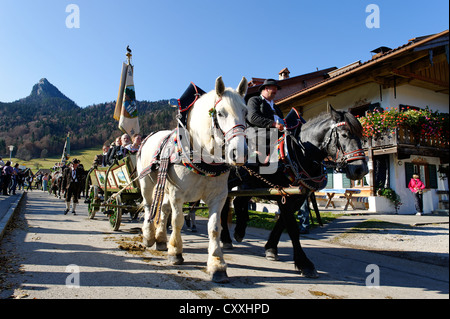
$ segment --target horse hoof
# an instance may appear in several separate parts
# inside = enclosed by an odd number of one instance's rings
[[[181,265],[184,261],[183,256],[182,258],[182,254],[178,254],[174,256],[173,255],[169,255],[168,258],[170,263],[172,263],[172,265]]]
[[[229,279],[226,273],[226,271],[216,271],[212,273],[211,280],[216,283],[229,283]]]
[[[265,255],[266,259],[273,261],[278,261],[279,259],[278,255],[275,249],[271,248],[272,249],[268,249],[265,251]]]
[[[223,243],[222,248],[225,249],[233,249],[233,244],[231,243]]]
[[[153,246],[155,242],[154,238],[153,240],[149,239],[143,238],[143,244],[144,246],[149,248]]]
[[[168,250],[167,245],[167,243],[165,242],[156,242],[156,250],[159,251],[166,251]]]
[[[242,242],[244,238],[244,236],[241,236],[235,232],[234,235],[235,240],[238,242]]]
[[[300,274],[302,277],[309,278],[318,278],[319,276],[315,268],[310,269],[308,268],[304,269],[302,269],[300,270]]]

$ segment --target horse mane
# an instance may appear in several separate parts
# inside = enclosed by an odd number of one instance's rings
[[[331,119],[338,123],[339,122],[345,122],[347,125],[351,134],[355,135],[360,138],[362,138],[363,128],[361,124],[358,119],[353,116],[350,112],[346,111],[335,111],[331,113],[325,112],[321,113],[316,117],[308,121],[304,124],[303,128],[306,128],[310,126],[315,126]]]

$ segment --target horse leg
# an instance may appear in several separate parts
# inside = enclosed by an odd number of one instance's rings
[[[143,244],[147,247],[152,247],[155,242],[155,229],[153,221],[151,219],[151,211],[150,206],[147,201],[144,207],[145,215],[144,219],[144,223],[142,227],[143,240]]]
[[[240,242],[244,239],[248,220],[249,220],[248,205],[248,203],[251,197],[236,197],[234,201],[233,200],[233,205],[235,209],[236,219],[236,224],[234,233],[234,237],[236,241]]]
[[[210,203],[206,204],[210,207],[210,211],[208,223],[208,229],[209,241],[208,254],[207,271],[211,274],[212,282],[223,283],[229,282],[229,280],[226,271],[227,266],[223,257],[223,253],[220,244],[221,223],[220,208],[222,208],[226,198],[226,194],[219,203],[216,198],[215,203],[208,202]]]
[[[317,278],[318,276],[313,263],[308,259],[301,246],[299,238],[300,232],[293,212],[288,212],[290,213],[285,214],[285,224],[290,238],[293,245],[294,253],[294,262],[297,268],[300,272],[302,276],[309,278]]]
[[[227,198],[221,212],[221,223],[222,229],[220,237],[220,239],[223,244],[223,249],[233,249],[232,240],[230,236],[228,224],[228,218],[230,211],[230,202],[231,200],[228,196]]]
[[[281,212],[279,221],[286,227],[293,246],[294,254],[294,262],[296,266],[302,276],[310,278],[317,278],[318,276],[313,263],[308,259],[301,246],[299,238],[300,234],[296,219],[294,214],[295,210],[299,205],[297,201],[293,203],[288,203],[285,205],[279,203],[279,207]],[[273,244],[276,240],[277,245],[281,234],[278,228],[278,232],[274,235],[273,240],[274,238]],[[300,206],[301,205],[303,201],[301,201]]]
[[[283,222],[280,217],[277,221],[269,236],[269,238],[265,246],[265,254],[267,259],[275,261],[279,260],[278,255],[278,249],[277,247],[282,233],[285,227]]]
[[[182,256],[183,247],[182,243],[181,230],[183,226],[184,222],[184,218],[182,208],[183,203],[178,200],[173,199],[171,202],[172,212],[172,233],[170,237],[168,248],[168,257],[170,262],[174,265],[178,265],[183,264],[184,260]]]
[[[161,215],[159,218],[159,223],[157,224],[156,231],[156,250],[161,251],[166,251],[168,250],[167,245],[167,225],[168,217],[169,217],[171,213],[171,209],[170,204],[168,201],[164,201],[161,208]]]

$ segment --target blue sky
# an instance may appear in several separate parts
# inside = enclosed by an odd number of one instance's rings
[[[411,38],[440,32],[449,28],[449,5],[447,0],[412,1],[398,0],[356,0],[326,1],[280,0],[276,1],[256,0],[130,0],[126,1],[106,0],[0,0],[0,102],[10,102],[29,95],[34,84],[44,77],[81,107],[116,100],[122,61],[125,61],[126,46],[130,45],[134,54],[136,99],[152,101],[179,97],[191,81],[207,91],[213,89],[215,79],[221,74],[227,86],[236,87],[242,77],[276,78],[280,70],[287,66],[294,76],[333,66],[340,67],[358,60],[366,61],[371,58],[371,50],[383,45],[394,48],[406,43]],[[380,28],[366,28],[366,18],[372,13],[365,10],[369,4],[376,4],[380,10]],[[66,18],[72,13],[65,10],[70,3],[79,7],[80,28],[66,28]]]

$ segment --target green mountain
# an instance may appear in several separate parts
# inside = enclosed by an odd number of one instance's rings
[[[29,96],[11,103],[0,103],[0,156],[9,157],[7,146],[14,145],[13,155],[23,160],[61,154],[67,133],[71,132],[71,149],[75,150],[98,146],[100,151],[102,145],[106,142],[111,142],[123,133],[118,129],[118,123],[113,118],[115,101],[92,105],[82,109],[57,89],[57,88],[44,78],[34,85]],[[175,118],[176,110],[168,105],[168,100],[155,101],[157,102],[141,101],[137,102],[141,130],[141,134],[146,135],[153,131],[175,128]]]

